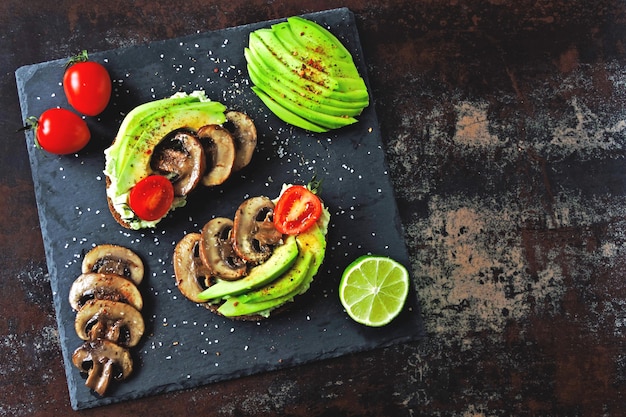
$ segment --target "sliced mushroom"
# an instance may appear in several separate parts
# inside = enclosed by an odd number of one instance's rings
[[[73,283],[70,289],[69,296],[70,305],[76,311],[80,310],[85,303],[90,299],[109,300],[123,302],[132,306],[139,311],[143,308],[143,299],[138,289],[133,282],[121,276],[114,274],[90,273],[83,273]]]
[[[257,132],[255,124],[249,116],[244,113],[233,111],[229,111],[225,114],[227,121],[227,129],[232,133],[235,143],[236,155],[232,170],[235,172],[240,170],[249,164],[257,144]]]
[[[168,177],[173,183],[175,196],[186,196],[195,188],[205,173],[206,165],[206,158],[204,153],[204,149],[195,135],[187,129],[178,129],[169,134],[157,145],[151,158],[151,168],[156,171]]]
[[[144,321],[140,312],[130,305],[125,303],[107,300],[90,300],[77,312],[75,323],[75,329],[78,336],[84,340],[94,340],[100,338],[106,339],[125,347],[133,347],[139,342],[145,330],[145,326]]]
[[[104,244],[95,247],[85,255],[82,264],[82,273],[97,272],[95,273],[116,274],[131,280],[138,286],[143,279],[144,273],[144,266],[139,256],[129,249],[124,247],[110,244]]]
[[[206,172],[201,182],[208,187],[219,185],[226,181],[231,174],[236,152],[234,140],[231,134],[224,128],[218,125],[207,125],[200,128],[197,133],[198,138],[204,148],[207,164]]]
[[[271,256],[273,250],[273,246],[279,243],[282,238],[282,234],[275,228],[272,220],[274,204],[269,198],[262,196],[250,198],[243,202],[237,210],[234,218],[233,237],[233,246],[237,254],[247,262],[254,264],[258,264],[263,262]]]
[[[211,272],[208,267],[203,264],[199,254],[201,237],[201,233],[189,233],[182,238],[177,244],[174,251],[173,263],[177,286],[183,295],[190,300],[198,303],[205,302],[197,298],[198,294],[210,286],[212,277]]]
[[[125,379],[132,373],[133,363],[130,353],[127,349],[107,340],[101,339],[88,341],[75,350],[72,356],[72,362],[81,372],[89,374],[88,375],[85,385],[92,389],[100,395],[104,396],[112,379],[119,380]]]
[[[247,268],[245,262],[238,256],[234,250],[231,236],[233,228],[233,220],[226,218],[215,218],[206,223],[202,230],[202,236],[200,248],[200,256],[204,264],[208,266],[214,275],[225,280],[234,280],[242,278],[246,274]]]

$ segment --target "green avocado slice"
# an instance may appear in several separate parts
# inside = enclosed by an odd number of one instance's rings
[[[312,265],[313,257],[312,253],[307,251],[306,252],[300,251],[298,258],[290,269],[276,280],[267,285],[250,292],[244,293],[236,297],[240,303],[257,303],[263,301],[267,301],[281,297],[294,291],[302,282],[307,275],[308,269]]]
[[[366,88],[352,91],[341,91],[337,90],[337,85],[330,86],[321,85],[301,76],[297,71],[293,71],[280,60],[276,58],[259,37],[253,33],[249,36],[249,52],[247,56],[244,49],[244,55],[247,59],[253,56],[258,63],[262,61],[265,71],[284,78],[304,89],[305,94],[310,94],[323,97],[328,97],[345,102],[349,105],[356,106],[356,103],[369,102],[369,96]]]
[[[364,108],[369,105],[369,97],[365,90],[365,98],[359,101],[345,100],[345,94],[322,88],[312,83],[303,84],[303,79],[292,73],[279,73],[272,64],[267,62],[259,55],[257,50],[249,48],[244,48],[244,55],[248,63],[248,68],[252,68],[254,72],[270,82],[280,83],[284,89],[290,90],[301,98],[310,100],[331,107],[342,110],[345,114],[354,115],[360,114]]]
[[[338,59],[348,59],[352,60],[352,56],[343,44],[337,39],[335,35],[315,22],[308,20],[298,16],[294,16],[286,19],[295,37],[301,39],[301,44],[310,45],[316,45],[316,49],[321,49],[326,54]]]
[[[252,89],[268,108],[280,119],[287,123],[312,132],[320,133],[327,132],[329,129],[318,125],[307,120],[286,109],[275,101],[260,88],[253,86]]]
[[[303,63],[316,65],[320,70],[333,76],[340,77],[360,79],[361,78],[351,57],[349,54],[345,55],[336,56],[333,49],[320,47],[319,44],[311,44],[304,35],[296,36],[293,32],[289,22],[282,22],[272,26],[272,29],[279,41],[284,44],[287,49],[293,51],[293,55]]]
[[[111,148],[105,152],[116,162],[116,170],[113,176],[117,181],[117,187],[121,193],[128,191],[137,181],[150,174],[149,162],[151,157],[150,151],[170,132],[178,128],[188,128],[196,130],[207,124],[222,124],[225,120],[224,112],[225,106],[218,102],[201,102],[195,101],[178,105],[153,108],[151,114],[135,124],[129,125],[116,141]]]
[[[218,309],[219,313],[227,317],[233,317],[254,314],[269,315],[272,310],[288,302],[292,301],[294,297],[307,291],[325,257],[326,245],[325,232],[319,224],[308,231],[296,236],[300,251],[299,258],[292,268],[282,276],[268,285],[251,292],[228,298]]]
[[[328,129],[334,129],[346,126],[357,122],[356,118],[349,116],[337,116],[319,111],[307,106],[305,101],[300,99],[296,96],[287,96],[279,93],[274,95],[274,101],[279,105],[291,112],[313,123]],[[255,73],[253,67],[249,67],[248,70],[251,79],[258,87],[264,91],[277,91],[270,86],[264,83],[261,77]]]
[[[241,279],[234,281],[220,281],[206,289],[198,295],[199,299],[210,302],[219,302],[221,299],[234,296],[268,284],[284,274],[295,262],[299,252],[298,245],[294,236],[290,236],[285,239],[283,244],[274,249],[272,256],[265,262],[252,268],[247,276]]]
[[[243,303],[239,301],[238,297],[233,297],[226,300],[216,311],[226,317],[233,317],[257,314],[265,315],[269,315],[269,311],[278,307],[292,300],[295,294],[295,293],[285,295],[281,297],[269,300],[265,300],[253,303]]]
[[[274,24],[270,27],[258,29],[250,33],[248,48],[243,48],[250,79],[255,86],[253,90],[274,114],[287,123],[315,132],[323,132],[344,127],[356,123],[356,118],[369,104],[369,93],[364,79],[360,76],[351,54],[339,40],[329,31],[316,23],[299,17],[292,17],[283,22]]]
[[[363,106],[351,107],[343,105],[337,106],[333,102],[342,103],[341,101],[322,97],[316,97],[302,88],[294,85],[274,75],[270,72],[265,71],[255,60],[251,59],[248,65],[248,70],[251,81],[256,85],[264,90],[270,90],[276,92],[278,97],[284,97],[299,104],[304,107],[316,112],[339,117],[356,116],[362,113]]]

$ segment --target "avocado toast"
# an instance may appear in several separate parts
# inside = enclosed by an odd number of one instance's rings
[[[303,186],[285,185],[277,199],[271,200],[266,197],[253,197],[243,202],[236,212],[233,222],[220,218],[213,219],[204,226],[201,233],[188,233],[176,246],[174,256],[174,267],[177,285],[182,294],[191,301],[204,304],[211,311],[230,318],[242,320],[259,320],[284,310],[295,297],[305,293],[309,288],[324,259],[326,247],[326,236],[331,215],[318,198],[320,205],[313,222],[307,213],[301,219],[307,218],[308,224],[305,229],[292,233],[294,229],[286,230],[275,221],[281,218],[285,198],[296,190],[300,193],[305,193]],[[307,212],[309,205],[303,203],[304,199],[298,197],[289,203],[290,218],[297,212]],[[251,217],[254,224],[251,229],[246,223]],[[232,274],[224,272],[224,268],[241,273]],[[252,243],[251,247],[246,249],[245,242]],[[251,205],[256,207],[251,213],[248,209]],[[210,251],[218,251],[218,256],[212,255]],[[241,230],[245,230],[245,236],[241,236]],[[258,259],[257,253],[264,253]],[[213,224],[220,223],[221,227]]]
[[[170,97],[145,103],[135,108],[126,115],[111,146],[105,150],[106,195],[110,211],[117,222],[124,227],[134,230],[153,227],[171,211],[186,204],[188,195],[199,185],[213,187],[224,183],[232,173],[243,168],[250,162],[256,146],[257,134],[253,121],[243,113],[227,110],[222,103],[210,100],[203,91],[195,91],[189,94],[178,93]],[[227,121],[232,130],[224,127]]]

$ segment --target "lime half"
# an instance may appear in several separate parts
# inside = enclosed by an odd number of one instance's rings
[[[403,265],[389,257],[366,255],[358,258],[347,267],[342,276],[339,287],[339,298],[348,315],[357,322],[372,327],[379,327],[390,323],[402,310],[408,295],[409,287],[409,275],[407,270]]]

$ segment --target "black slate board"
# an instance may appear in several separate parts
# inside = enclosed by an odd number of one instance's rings
[[[329,134],[311,134],[286,125],[270,114],[250,90],[243,53],[250,32],[275,22],[253,24],[93,54],[89,57],[106,65],[114,83],[112,102],[101,116],[86,119],[92,131],[92,141],[80,154],[59,157],[36,150],[32,132],[26,133],[38,207],[72,408],[82,409],[196,386],[419,339],[424,335],[417,298],[413,290],[403,314],[386,328],[374,329],[355,324],[343,311],[336,291],[342,270],[360,254],[373,253],[391,256],[410,266],[385,158],[374,106],[367,107],[358,124]],[[231,321],[212,314],[180,296],[174,281],[171,261],[174,244],[187,232],[199,231],[204,223],[214,216],[231,216],[245,198],[256,195],[277,196],[283,183],[307,183],[314,175],[323,180],[323,198],[331,213],[327,257],[311,289],[285,313],[257,323]],[[253,116],[259,129],[260,142],[252,164],[217,190],[204,189],[191,196],[189,204],[164,221],[156,229],[136,232],[123,229],[113,220],[106,206],[102,151],[110,144],[124,115],[140,103],[195,89],[204,89],[211,98]],[[96,244],[113,243],[131,248],[143,258],[148,272],[141,288],[145,302],[146,333],[139,346],[132,350],[136,365],[131,379],[112,385],[106,398],[100,398],[84,386],[84,377],[71,364],[72,351],[81,344],[73,328],[74,314],[66,298],[72,282],[79,274],[83,255]],[[18,68],[16,76],[23,116],[38,115],[50,106],[68,107],[60,84],[66,59],[62,59]],[[344,8],[304,15],[331,29],[351,51],[362,75],[367,76],[353,14]]]

